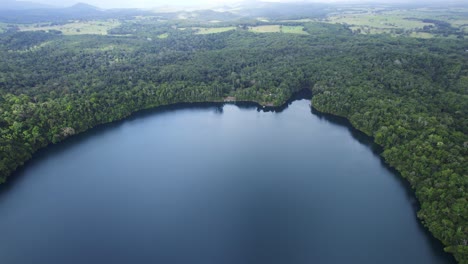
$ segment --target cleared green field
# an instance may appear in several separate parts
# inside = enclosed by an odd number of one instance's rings
[[[249,31],[257,33],[272,33],[281,32],[280,25],[263,25],[261,26],[249,27]]]
[[[302,26],[294,26],[272,25],[264,25],[258,26],[248,27],[248,31],[256,33],[280,33],[301,34],[309,34],[303,30],[305,28]],[[191,29],[196,31],[195,35],[196,34],[213,34],[225,32],[238,29],[235,27],[192,27]],[[166,34],[163,34],[158,37],[163,38],[167,37]],[[179,30],[184,30],[187,28],[179,28]]]
[[[305,31],[303,26],[283,26],[281,27],[281,31],[282,33],[299,34],[307,35],[309,34]]]
[[[281,32],[281,28],[280,25],[265,25],[267,26],[263,26],[249,27],[249,31],[257,33],[272,33]]]
[[[367,26],[373,28],[379,29],[383,29],[388,31],[394,29],[421,29],[425,26],[434,25],[431,23],[425,23],[421,21],[417,20],[411,19],[404,15],[397,15],[378,13],[368,13],[364,14],[352,14],[340,15],[328,18],[329,23],[339,23],[352,25],[357,26]]]
[[[65,35],[83,35],[87,34],[100,35],[107,35],[107,31],[120,25],[120,22],[116,20],[108,20],[104,21],[77,21],[69,23],[62,25],[55,25],[51,26],[50,24],[41,24],[19,25],[20,31],[34,31],[45,30],[43,31],[56,30],[61,31]]]
[[[160,39],[164,39],[169,37],[169,34],[167,33],[162,34],[158,35],[159,40]]]
[[[308,33],[302,29],[305,27],[301,26],[295,26],[275,25],[263,25],[261,26],[249,27],[249,31],[256,33],[280,33],[299,34],[303,34],[307,35]]]
[[[419,8],[421,9],[409,10],[398,10],[386,11],[385,14],[396,15],[404,17],[414,18],[421,19],[431,19],[443,21],[450,23],[452,27],[458,28],[464,25],[468,24],[468,19],[466,15],[468,11],[468,9],[461,8],[451,9],[450,8],[446,9],[441,9]]]
[[[284,23],[291,22],[304,23],[309,22],[313,22],[317,20],[315,19],[305,18],[307,19],[300,19],[284,20],[280,20],[280,22],[286,22]]]
[[[412,32],[410,36],[412,37],[419,38],[429,39],[434,37],[434,35],[429,33],[423,32]]]
[[[6,28],[6,24],[2,23],[0,23],[0,33],[1,33],[5,32]]]
[[[194,27],[193,30],[197,30],[197,33],[195,34],[211,34],[220,33],[228,31],[234,30],[237,28],[235,27],[215,27],[211,28]]]
[[[407,34],[412,37],[423,38],[431,38],[436,36],[432,34],[420,32],[412,32],[410,31],[421,29],[425,26],[436,26],[432,23],[421,22],[424,19],[429,19],[443,21],[449,23],[452,27],[457,28],[463,32],[468,32],[468,20],[465,9],[445,9],[423,8],[407,10],[377,10],[369,8],[365,10],[357,9],[351,11],[347,11],[343,13],[336,13],[328,17],[324,22],[347,24],[355,32],[363,34],[374,34],[389,33],[396,35]],[[409,31],[411,33],[404,33]]]
[[[452,17],[452,18],[447,19],[447,22],[451,24],[451,26],[458,28],[467,32],[468,26],[468,19],[460,18],[456,17]]]

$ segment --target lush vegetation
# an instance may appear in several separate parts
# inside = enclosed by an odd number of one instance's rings
[[[347,117],[353,125],[375,139],[384,148],[383,157],[411,183],[421,204],[418,216],[429,229],[461,263],[468,263],[468,208],[467,204],[468,100],[468,44],[462,39],[423,39],[357,34],[346,25],[340,25],[293,21],[282,24],[243,20],[240,24],[225,22],[219,24],[218,29],[205,23],[181,21],[169,22],[148,18],[122,21],[105,36],[94,35],[66,36],[55,30],[27,32],[8,30],[0,35],[0,181],[4,181],[11,173],[29,159],[36,150],[103,123],[121,119],[140,109],[181,102],[221,101],[226,98],[259,102],[264,105],[281,105],[295,92],[308,87],[314,92],[313,106],[319,110]],[[259,34],[251,30],[263,32],[270,31],[275,32]]]
[[[466,27],[468,26],[467,13],[468,9],[461,7],[454,8],[449,5],[445,7],[437,6],[433,6],[397,7],[391,8],[373,7],[375,8],[350,6],[340,12],[335,12],[330,14],[323,21],[331,23],[341,23],[349,25],[354,32],[364,34],[379,34],[384,33],[391,34],[395,36],[410,36],[426,38],[438,37],[463,38],[466,34]]]
[[[69,23],[63,23],[65,24],[57,23],[47,23],[27,24],[19,25],[17,28],[21,31],[59,31],[65,35],[80,35],[91,34],[106,35],[110,29],[119,26],[119,21],[110,19],[112,20],[104,20],[92,21],[94,20],[86,21],[73,21]]]

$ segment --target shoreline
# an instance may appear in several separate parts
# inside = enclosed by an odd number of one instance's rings
[[[78,141],[82,138],[100,131],[100,129],[112,128],[119,125],[123,122],[159,112],[159,113],[181,109],[213,107],[221,107],[225,105],[235,105],[239,107],[256,107],[258,111],[271,112],[282,112],[293,102],[297,100],[304,99],[312,100],[312,93],[310,89],[302,89],[292,95],[283,104],[276,106],[267,106],[255,101],[241,100],[225,101],[224,98],[220,100],[193,102],[182,102],[146,108],[133,112],[123,118],[100,124],[66,138],[60,142],[54,143],[51,142],[45,146],[40,148],[31,154],[31,157],[25,161],[12,172],[9,175],[3,183],[0,182],[0,191],[11,188],[15,183],[18,174],[30,163],[41,161],[37,158],[54,146],[63,147],[68,147],[63,143],[73,143]],[[382,163],[390,170],[395,173],[398,179],[405,185],[405,189],[415,198],[416,202],[415,210],[417,221],[431,237],[435,241],[444,249],[445,246],[442,241],[437,238],[429,229],[427,225],[416,215],[421,209],[421,202],[416,193],[416,190],[408,179],[402,176],[402,172],[388,162],[382,154],[385,148],[377,143],[374,138],[357,128],[347,117],[323,111],[314,107],[311,101],[310,105],[311,113],[317,115],[321,118],[325,118],[331,122],[338,123],[348,128],[353,137],[361,143],[367,145],[374,154],[378,155]],[[453,254],[447,253],[453,257]]]

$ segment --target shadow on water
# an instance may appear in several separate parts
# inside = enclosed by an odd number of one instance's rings
[[[370,149],[374,155],[379,158],[381,165],[394,174],[400,185],[405,191],[408,198],[412,203],[415,210],[419,210],[420,208],[412,189],[408,181],[404,179],[398,171],[393,167],[386,163],[384,159],[381,155],[384,149],[379,145],[375,143],[373,138],[367,135],[353,126],[348,119],[338,116],[321,112],[317,110],[311,105],[311,113],[319,118],[319,119],[324,120],[336,125],[347,128],[353,139],[357,140],[360,144],[364,145]]]
[[[316,116],[321,120],[325,120],[333,124],[348,128],[347,129],[353,137],[355,139],[360,143],[370,148],[374,154],[379,155],[383,152],[383,148],[378,145],[374,143],[373,138],[360,131],[353,127],[349,120],[343,117],[338,116],[321,112],[317,110],[312,106],[311,109],[312,114]]]
[[[290,99],[286,101],[283,105],[276,107],[263,106],[255,102],[237,102],[233,103],[221,102],[209,102],[181,103],[173,104],[142,110],[132,113],[129,117],[109,123],[98,125],[82,133],[72,136],[57,144],[51,144],[35,152],[30,160],[26,161],[24,165],[19,167],[8,179],[6,183],[0,185],[0,199],[4,196],[19,183],[23,180],[22,176],[27,169],[32,168],[36,165],[46,160],[52,156],[59,155],[68,149],[82,143],[84,139],[89,139],[111,130],[115,129],[127,122],[151,116],[163,114],[179,110],[206,110],[211,109],[218,114],[222,114],[224,105],[229,104],[233,104],[242,109],[251,109],[256,108],[257,111],[272,112],[279,113],[285,110],[293,101],[304,99],[311,99],[313,93],[308,89],[302,89],[292,95]]]
[[[181,103],[164,106],[161,106],[149,109],[141,110],[134,113],[129,117],[109,123],[101,124],[86,131],[70,137],[63,141],[56,144],[51,144],[35,152],[32,156],[24,165],[19,167],[8,179],[5,183],[0,184],[0,199],[9,194],[7,193],[23,180],[23,176],[25,171],[32,168],[48,159],[52,156],[60,155],[69,149],[77,145],[82,144],[84,140],[88,140],[94,137],[101,135],[106,132],[120,127],[127,122],[151,116],[163,114],[179,110],[204,110],[211,109],[216,113],[222,113],[223,109],[224,103]]]
[[[311,90],[305,88],[294,93],[285,103],[280,106],[263,106],[257,103],[253,102],[239,102],[233,103],[240,108],[244,108],[249,109],[254,108],[256,107],[258,112],[269,112],[280,113],[287,109],[293,102],[299,100],[306,99],[310,100],[312,98],[312,94]]]
[[[389,171],[390,171],[400,186],[405,192],[407,199],[411,204],[415,213],[414,215],[418,224],[419,229],[424,233],[434,253],[438,254],[439,257],[456,264],[456,259],[452,255],[441,250],[444,248],[443,244],[433,236],[417,217],[416,214],[420,209],[420,204],[416,197],[413,189],[408,181],[402,177],[402,175],[393,167],[388,164],[381,155],[383,151],[383,148],[375,143],[373,138],[355,128],[347,118],[321,112],[317,110],[311,105],[311,113],[320,119],[325,120],[331,123],[339,126],[346,127],[354,139],[358,141],[359,143],[368,147],[379,160],[382,166]]]
[[[254,102],[237,102],[233,103],[219,102],[191,103],[181,103],[164,106],[138,111],[126,118],[121,120],[105,124],[99,125],[83,133],[73,136],[58,144],[52,144],[36,152],[31,159],[13,173],[6,183],[0,185],[0,199],[5,196],[19,183],[24,180],[23,176],[25,171],[32,168],[48,159],[52,156],[59,155],[78,144],[82,144],[84,140],[88,140],[93,137],[101,135],[106,132],[120,127],[127,122],[151,116],[158,115],[180,110],[207,110],[211,109],[215,113],[222,114],[224,105],[229,104],[233,104],[242,109],[255,109],[259,112],[269,112],[280,113],[287,109],[295,100],[312,99],[312,93],[308,88],[295,93],[287,102],[282,105],[277,107],[263,106]],[[421,208],[408,181],[406,181],[396,169],[388,165],[381,155],[383,151],[382,147],[373,142],[373,138],[354,128],[346,118],[320,112],[311,106],[311,113],[321,119],[336,125],[347,128],[353,138],[370,149],[375,156],[378,156],[382,166],[392,173],[402,189],[404,189],[408,200],[412,205],[416,218],[416,212]],[[443,252],[443,244],[433,236],[423,225],[417,218],[418,227],[425,234],[434,253],[452,263],[456,263],[454,257],[450,254]]]

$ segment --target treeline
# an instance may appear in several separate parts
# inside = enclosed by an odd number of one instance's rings
[[[459,40],[428,40],[377,36],[354,35],[341,25],[305,23],[305,30],[311,35],[298,35],[278,33],[257,34],[239,30],[216,34],[196,35],[191,30],[181,30],[155,23],[125,24],[114,33],[132,32],[132,36],[62,36],[40,32],[3,33],[0,37],[0,157],[0,179],[3,181],[38,149],[100,124],[124,118],[137,110],[179,102],[219,101],[228,96],[241,100],[256,101],[265,105],[281,105],[295,92],[309,87],[314,91],[313,105],[319,110],[347,117],[357,128],[374,137],[376,142],[384,147],[383,155],[388,163],[398,169],[414,188],[421,203],[421,209],[418,216],[429,229],[462,264],[468,261],[467,156],[468,147],[467,92],[468,84],[467,43]],[[170,32],[168,39],[158,39],[159,34]]]

